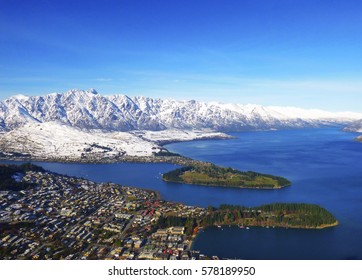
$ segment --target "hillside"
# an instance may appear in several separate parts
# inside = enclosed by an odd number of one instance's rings
[[[219,138],[224,139],[230,137],[226,134],[209,131],[182,131],[174,130],[156,131],[151,134],[143,131],[125,132],[113,132],[98,130],[84,130],[53,122],[45,123],[32,123],[0,135],[0,157],[5,158],[15,158],[60,161],[76,161],[91,162],[114,161],[120,161],[127,157],[152,157],[156,155],[168,155],[168,151],[157,143],[177,141],[187,141],[195,139],[200,139]]]
[[[343,129],[344,131],[349,132],[362,132],[362,119],[357,121],[356,121],[350,124]]]

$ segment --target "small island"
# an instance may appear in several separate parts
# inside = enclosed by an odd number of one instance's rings
[[[197,163],[199,164],[188,165],[166,173],[162,175],[163,180],[169,182],[192,184],[211,186],[220,186],[227,187],[246,188],[271,189],[279,189],[291,185],[290,181],[282,177],[265,174],[249,171],[244,172],[228,167],[222,167],[209,163]]]

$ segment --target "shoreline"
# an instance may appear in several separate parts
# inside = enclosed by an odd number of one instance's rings
[[[144,156],[140,157],[132,156],[128,156],[116,158],[89,159],[79,158],[75,159],[67,158],[56,158],[34,157],[4,157],[0,157],[0,161],[35,162],[47,162],[68,163],[91,164],[123,163],[125,162],[132,163],[167,163],[179,165],[183,165],[199,163],[207,163],[209,162],[204,162],[181,156]]]
[[[158,156],[155,155],[151,156],[143,156],[139,157],[135,156],[122,156],[110,158],[65,158],[57,157],[59,158],[54,158],[23,156],[8,157],[0,156],[0,161],[30,162],[52,162],[76,164],[100,164],[129,163],[163,163],[172,164],[180,166],[197,165],[214,165],[213,163],[204,161],[197,160],[179,155],[166,155]],[[274,187],[255,187],[233,186],[226,185],[208,184],[198,184],[183,182],[179,182],[175,181],[167,180],[162,176],[161,180],[165,182],[175,183],[182,184],[190,185],[225,188],[244,189],[269,190],[279,190],[292,185],[292,184],[285,185]],[[166,149],[167,153],[169,151]]]
[[[332,228],[337,226],[339,225],[339,221],[337,219],[337,221],[331,224],[325,224],[315,227],[311,227],[291,226],[283,226],[279,225],[269,226],[269,228],[265,228],[267,227],[261,225],[259,226],[251,225],[247,227],[253,228],[257,228],[274,229],[279,228],[277,229],[282,229],[286,230],[289,229],[310,230],[320,230],[328,228]],[[194,235],[191,236],[190,245],[189,250],[193,250],[192,248],[196,239],[200,234],[200,229],[198,229],[198,232]],[[238,228],[241,230],[246,230],[245,228],[241,228],[240,229],[238,225],[220,225],[222,229],[223,228],[229,228],[231,227]],[[203,231],[204,231],[210,228],[216,228],[219,226],[215,225],[211,225],[201,229]]]
[[[84,156],[74,156],[76,157],[68,156],[51,157],[41,156],[32,156],[31,154],[12,151],[8,152],[0,151],[0,160],[19,161],[32,161],[49,162],[72,163],[90,163],[94,164],[111,163],[131,162],[146,163],[167,163],[183,165],[198,163],[208,163],[176,154],[172,155],[156,155],[156,153],[146,156],[139,156],[121,155],[107,156],[103,153],[95,153]],[[222,135],[216,135],[210,136],[206,135],[191,139],[184,139],[154,140],[148,139],[142,136],[138,136],[143,140],[157,145],[161,147],[164,152],[172,154],[164,146],[169,144],[186,142],[210,140],[226,140],[237,139],[237,137],[221,132],[214,131]]]
[[[193,139],[183,140],[176,140],[178,139],[172,140],[153,140],[153,142],[154,142],[162,147],[163,147],[170,144],[186,142],[198,141],[202,141],[219,140],[228,140],[237,139],[238,137],[227,134],[225,134],[229,136],[223,136],[207,137],[201,138],[203,137]]]
[[[168,182],[180,184],[193,185],[197,185],[207,187],[221,187],[226,188],[243,189],[247,189],[266,190],[279,190],[283,188],[291,186],[291,184],[277,187],[272,187],[274,188],[268,187],[264,187],[266,188],[260,187],[250,187],[236,186],[220,185],[216,185],[210,184],[212,185],[199,183],[194,183],[180,182],[168,180],[162,178],[163,181]]]

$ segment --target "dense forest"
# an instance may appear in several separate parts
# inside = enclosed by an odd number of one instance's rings
[[[300,203],[276,203],[255,207],[249,207],[229,205],[220,205],[220,208],[208,207],[206,216],[198,218],[184,218],[173,216],[160,217],[157,226],[159,228],[164,228],[174,226],[182,226],[186,227],[186,234],[191,235],[195,232],[195,228],[202,227],[225,225],[248,226],[253,226],[295,228],[315,229],[333,226],[337,225],[338,223],[335,217],[325,209],[317,205]]]
[[[156,228],[166,228],[176,226],[184,226],[185,228],[185,234],[189,235],[189,236],[193,234],[195,228],[199,225],[200,220],[199,222],[196,218],[189,218],[173,216],[161,216],[158,220]]]
[[[222,167],[212,164],[196,164],[183,167],[163,174],[163,179],[166,181],[182,183],[193,184],[216,186],[238,187],[245,188],[279,188],[291,185],[290,181],[282,177],[258,173],[250,171],[244,172],[231,168]]]
[[[262,226],[292,227],[301,228],[316,228],[334,225],[337,223],[336,218],[329,212],[325,209],[315,204],[295,203],[276,203],[255,207],[249,207],[226,205],[222,205],[217,209],[209,209],[208,213],[203,220],[203,224],[208,225],[213,225],[234,224],[239,225]]]
[[[8,165],[0,164],[0,191],[9,191],[7,190],[15,191],[19,191],[27,188],[32,187],[32,185],[28,183],[22,182],[18,182],[15,178],[16,176],[20,176],[25,174],[28,171],[38,171],[43,173],[44,169],[38,166],[34,165],[30,163],[25,163],[27,164],[17,165]]]

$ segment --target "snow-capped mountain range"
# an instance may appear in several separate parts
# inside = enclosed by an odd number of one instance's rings
[[[128,157],[151,157],[156,160],[155,156],[167,155],[167,150],[160,145],[175,141],[187,141],[198,139],[219,138],[223,139],[231,137],[221,131],[257,130],[311,127],[339,124],[353,124],[357,120],[362,119],[362,114],[350,112],[334,113],[318,110],[308,110],[291,107],[268,107],[257,105],[224,104],[215,102],[181,101],[169,99],[155,99],[143,97],[135,97],[131,98],[125,95],[102,96],[94,90],[71,90],[63,94],[54,93],[43,96],[35,96],[29,97],[21,95],[15,96],[0,102],[0,157],[10,159],[24,159],[60,161],[121,161]]]
[[[246,130],[277,129],[326,125],[338,123],[347,123],[362,119],[362,113],[345,112],[333,113],[320,110],[309,110],[291,107],[279,107],[254,105],[226,104],[215,102],[181,101],[170,99],[155,99],[144,97],[129,97],[125,95],[102,96],[92,89],[87,91],[79,90],[73,90],[63,93],[53,93],[43,96],[29,96],[17,95],[0,102],[0,130],[9,131],[33,123],[58,122],[73,127],[83,129],[99,129],[109,131],[149,130],[153,131],[169,129],[212,129],[218,131],[237,131]]]

